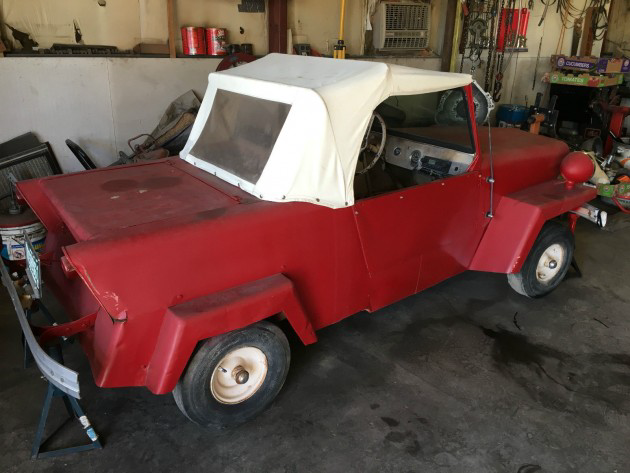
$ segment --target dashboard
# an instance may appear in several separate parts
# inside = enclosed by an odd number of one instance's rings
[[[388,163],[412,171],[420,171],[436,178],[459,175],[467,171],[474,158],[474,154],[433,145],[398,136],[388,133],[383,158]]]

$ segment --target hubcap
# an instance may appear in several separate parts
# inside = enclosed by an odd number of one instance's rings
[[[537,280],[543,283],[549,283],[559,272],[563,265],[566,256],[564,248],[559,244],[553,244],[547,248],[541,256],[537,265],[536,272]]]
[[[232,375],[237,384],[246,384],[249,378],[249,373],[243,368],[239,366],[239,367],[235,368],[233,375]]]
[[[241,347],[230,352],[220,361],[213,373],[210,381],[211,395],[219,402],[226,404],[236,404],[244,401],[256,393],[263,383],[267,373],[267,357],[261,350],[255,347]]]

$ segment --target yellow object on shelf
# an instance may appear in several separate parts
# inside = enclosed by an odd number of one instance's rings
[[[341,0],[340,26],[339,31],[339,36],[337,44],[334,47],[333,57],[337,59],[345,59],[345,52],[346,48],[343,37],[344,37],[344,31],[345,9],[345,4],[346,0]]]

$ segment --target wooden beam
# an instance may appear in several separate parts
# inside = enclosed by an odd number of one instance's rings
[[[583,28],[582,38],[580,46],[580,56],[590,56],[592,52],[593,45],[594,39],[594,34],[592,26],[592,22],[594,9],[593,7],[588,7],[586,13],[584,21]]]
[[[441,71],[450,71],[450,66],[452,51],[454,46],[455,22],[456,24],[457,5],[460,0],[447,0],[447,6],[445,24],[445,29],[443,39],[441,55]]]
[[[287,0],[268,0],[268,44],[269,52],[287,53]]]
[[[616,19],[615,16],[616,11],[615,8],[615,0],[610,0],[608,11],[608,26],[605,31],[602,41],[601,53],[600,56],[604,53],[613,53],[613,56],[615,56],[615,49],[614,45],[609,45],[608,37],[608,33]],[[628,10],[630,10],[630,5],[628,5]]]
[[[168,28],[168,32],[169,54],[170,58],[176,58],[176,52],[175,33],[176,29],[175,24],[175,0],[167,0],[167,8]]]

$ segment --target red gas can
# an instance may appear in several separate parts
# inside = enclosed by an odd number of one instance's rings
[[[227,55],[226,40],[227,34],[226,29],[222,28],[206,28],[207,55]]]
[[[182,37],[183,53],[186,55],[201,55],[206,54],[206,46],[205,41],[204,28],[200,27],[182,27],[181,30]]]

